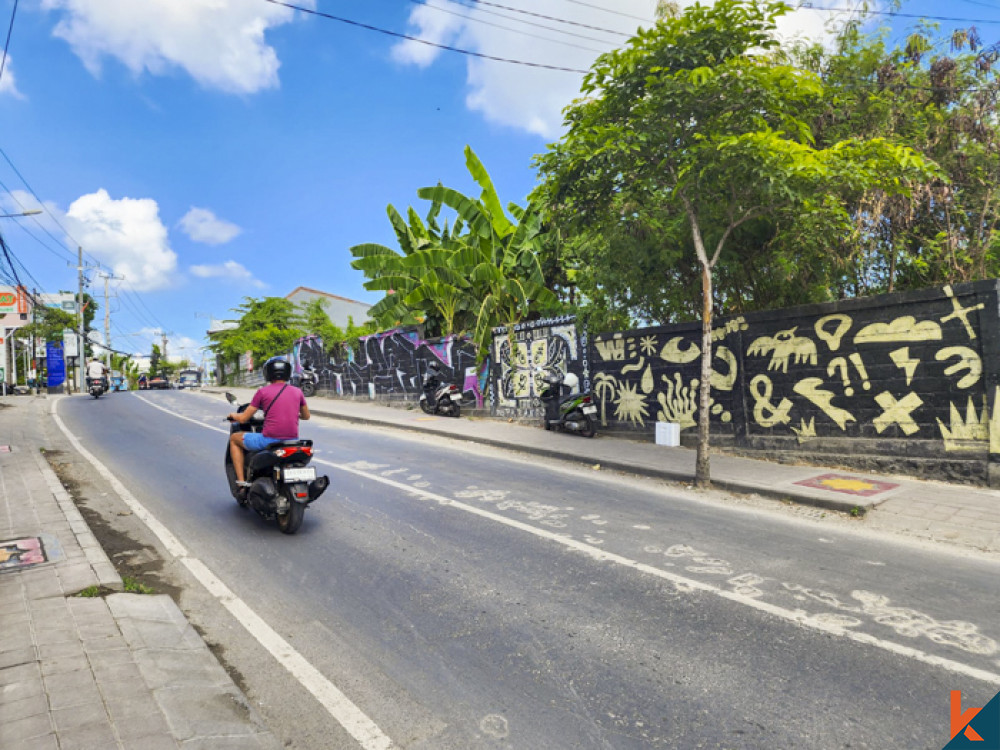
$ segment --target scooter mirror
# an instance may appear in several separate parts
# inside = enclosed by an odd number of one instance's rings
[[[225,395],[228,402],[232,404],[236,404],[237,402],[237,398],[231,393],[226,391]]]

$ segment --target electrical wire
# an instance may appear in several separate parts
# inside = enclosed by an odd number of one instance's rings
[[[512,12],[530,16],[565,24],[616,35],[622,36],[627,38],[633,36],[633,33],[619,31],[552,16],[490,2],[487,0],[475,0],[476,6],[488,6],[508,10]]]
[[[2,76],[5,68],[5,64],[8,56],[8,50],[15,18],[18,5],[18,0],[14,0],[13,10],[4,48],[3,57],[0,61],[0,81],[2,81]]]
[[[444,50],[482,59],[543,69],[582,74],[587,74],[586,70],[526,61],[490,55],[435,42],[411,35],[390,30],[296,5],[280,0],[263,0],[269,3],[301,12],[361,28],[388,36],[407,40]]]
[[[491,22],[469,15],[450,10],[439,5],[434,5],[416,0],[410,0],[410,2],[473,22],[512,32],[524,36],[600,54],[602,51],[570,42],[539,35]],[[603,42],[602,40],[556,29],[552,29],[558,32],[594,41]],[[466,8],[470,7],[456,1],[455,4]],[[520,23],[531,23],[515,19],[510,19]],[[490,13],[490,11],[479,10],[483,13]],[[538,28],[550,28],[540,26]],[[500,16],[506,18],[510,16]],[[530,24],[536,26],[537,24]]]

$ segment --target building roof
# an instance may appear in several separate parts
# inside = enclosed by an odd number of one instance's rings
[[[364,306],[369,309],[372,305],[366,303],[307,287],[299,286],[287,295],[285,299],[290,299],[298,293],[302,292],[350,303]]]

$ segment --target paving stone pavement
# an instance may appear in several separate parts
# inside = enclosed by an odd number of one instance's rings
[[[9,750],[83,749],[87,750],[234,749],[277,748],[281,746],[169,596],[123,593],[123,582],[42,454],[45,399],[17,397],[0,399],[0,749]],[[79,596],[89,588],[102,595]]]

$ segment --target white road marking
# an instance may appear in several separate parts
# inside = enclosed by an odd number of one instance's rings
[[[389,750],[394,747],[392,742],[371,719],[319,671],[313,666],[224,583],[199,559],[190,555],[181,542],[141,504],[129,490],[97,458],[88,452],[62,421],[56,411],[59,399],[52,404],[51,413],[55,421],[72,445],[111,485],[130,509],[140,518],[159,539],[166,549],[184,565],[194,576],[237,620],[255,639],[307,689],[342,727],[366,750]],[[170,411],[137,395],[140,400],[172,415],[221,432],[229,432]]]
[[[992,672],[950,659],[929,654],[925,651],[843,627],[836,619],[808,613],[801,609],[795,610],[755,599],[752,595],[731,591],[659,568],[535,526],[422,489],[413,487],[367,471],[368,463],[338,464],[317,458],[315,462],[396,488],[402,492],[490,520],[583,553],[598,561],[615,563],[673,583],[680,592],[701,591],[761,611],[788,622],[820,632],[844,638],[939,668],[996,685],[1000,685],[1000,673]],[[174,416],[211,429],[219,429],[176,413],[142,398],[151,405]]]

